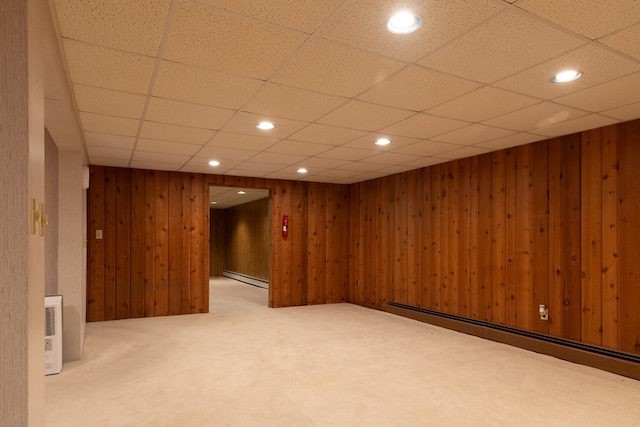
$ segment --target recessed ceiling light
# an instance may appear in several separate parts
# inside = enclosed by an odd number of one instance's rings
[[[273,129],[276,126],[272,123],[267,121],[262,121],[256,126],[258,129],[267,130]]]
[[[376,145],[383,146],[388,145],[392,142],[387,138],[379,138],[375,143]]]
[[[237,194],[242,195],[246,194],[246,192],[241,190],[242,191],[238,191]]]
[[[308,171],[307,169],[302,167],[297,170],[297,172],[301,174],[305,174],[309,172]]]
[[[407,11],[402,11],[397,13],[391,17],[387,24],[387,29],[391,32],[395,34],[406,34],[411,33],[419,29],[422,24],[422,20],[419,16]]]
[[[212,160],[208,162],[209,165],[215,167],[220,165],[220,162],[215,160]]]
[[[551,82],[558,83],[569,82],[577,79],[581,77],[582,75],[583,74],[579,71],[575,70],[566,70],[557,74],[550,79]]]
[[[212,201],[211,204],[214,205],[218,203],[216,201]]]

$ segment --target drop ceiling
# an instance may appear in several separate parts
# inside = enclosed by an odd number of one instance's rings
[[[640,118],[640,2],[633,0],[576,0],[565,3],[551,0],[323,0],[200,0],[196,1],[160,0],[50,0],[65,75],[55,81],[70,84],[73,115],[64,115],[48,89],[46,124],[52,135],[69,136],[68,116],[79,119],[78,142],[85,148],[91,164],[124,167],[338,183],[352,183],[624,121]],[[391,34],[385,24],[393,12],[405,8],[422,16],[424,24],[417,32],[407,35]],[[552,84],[549,77],[569,67],[583,71],[583,78],[566,84]],[[277,126],[268,132],[256,128],[257,122],[269,119]],[[373,144],[381,136],[393,141],[384,147]],[[219,167],[209,167],[210,159],[220,161]],[[296,172],[301,166],[309,170],[305,176]]]

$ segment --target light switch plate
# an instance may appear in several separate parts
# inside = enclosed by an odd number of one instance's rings
[[[103,231],[101,230],[96,230],[96,239],[102,239],[103,237]]]

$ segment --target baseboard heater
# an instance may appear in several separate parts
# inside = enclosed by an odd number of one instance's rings
[[[226,270],[224,270],[222,276],[230,278],[258,287],[268,289],[269,284],[268,280],[257,278],[239,273],[234,272]]]
[[[506,344],[603,370],[635,379],[640,381],[640,356],[560,338],[487,322],[435,311],[395,302],[387,302],[386,312],[431,324],[475,336]]]

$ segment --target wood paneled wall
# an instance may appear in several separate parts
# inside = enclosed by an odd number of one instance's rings
[[[224,269],[233,272],[260,279],[269,280],[270,241],[270,217],[269,213],[270,199],[265,198],[224,210],[225,224],[225,250]]]
[[[209,211],[203,175],[182,173],[92,166],[88,202],[89,221],[87,321],[96,321],[155,316],[207,312],[209,300],[208,272],[209,244]],[[96,237],[96,230],[102,230],[102,240]]]
[[[210,209],[210,259],[209,276],[221,276],[224,270],[225,256],[225,217],[224,210],[218,209]]]
[[[345,261],[349,255],[349,186],[237,177],[92,166],[88,201],[89,247],[87,321],[94,321],[203,312],[208,311],[209,297],[208,279],[209,275],[209,223],[208,186],[223,186],[271,189],[271,261],[269,305],[273,307],[340,302],[348,299],[349,265]],[[289,214],[290,232],[286,239],[281,234],[281,220],[285,213]],[[103,230],[103,239],[96,239],[96,230]]]
[[[351,275],[350,302],[383,310],[388,300],[634,353],[640,353],[640,177],[635,168],[640,162],[640,120],[460,160],[351,185]],[[549,321],[541,320],[537,310],[541,303],[549,308]]]

